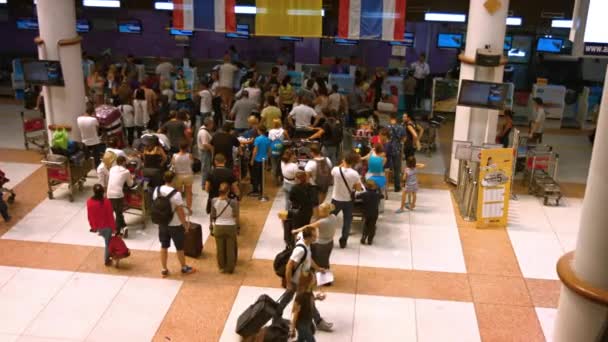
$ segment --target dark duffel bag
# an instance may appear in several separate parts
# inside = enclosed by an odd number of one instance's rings
[[[196,258],[201,257],[203,249],[202,238],[202,229],[201,225],[190,221],[190,229],[186,231],[185,235],[184,246],[184,254],[189,257]]]
[[[277,302],[267,295],[263,294],[257,299],[255,303],[249,306],[239,317],[237,321],[236,332],[243,337],[248,337],[257,334],[272,318],[280,316],[282,311],[278,302]]]

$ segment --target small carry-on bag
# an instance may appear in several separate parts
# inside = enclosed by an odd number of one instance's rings
[[[281,316],[282,311],[279,304],[267,295],[263,294],[257,299],[255,303],[248,307],[239,317],[237,321],[236,332],[243,337],[248,337],[257,334],[272,318]]]
[[[184,251],[185,255],[194,258],[198,258],[202,255],[203,247],[202,228],[200,224],[192,222],[190,222],[190,229],[186,231],[185,235],[184,246]]]

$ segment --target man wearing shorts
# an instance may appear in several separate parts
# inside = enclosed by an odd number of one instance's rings
[[[166,171],[163,178],[165,184],[154,190],[153,197],[153,201],[159,196],[159,192],[161,196],[171,196],[170,199],[173,215],[171,220],[168,225],[159,225],[159,238],[161,245],[161,261],[162,269],[161,273],[164,278],[170,274],[167,268],[168,250],[172,241],[173,241],[178,259],[181,266],[181,273],[185,275],[194,272],[194,269],[186,264],[183,250],[185,237],[185,231],[190,229],[190,224],[186,220],[186,215],[184,211],[184,203],[181,195],[176,189],[171,186],[175,176],[174,172]]]

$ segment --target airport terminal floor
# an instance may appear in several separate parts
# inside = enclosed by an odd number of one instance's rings
[[[316,339],[325,341],[551,341],[560,285],[555,267],[557,260],[575,246],[586,176],[586,167],[592,150],[586,135],[570,130],[549,130],[545,136],[562,155],[561,182],[564,199],[559,207],[543,206],[542,200],[527,194],[524,186],[516,184],[517,199],[511,200],[508,229],[478,229],[463,219],[456,208],[451,186],[444,182],[444,172],[451,148],[453,117],[440,129],[438,152],[429,157],[419,154],[418,159],[428,166],[419,173],[420,188],[416,210],[395,214],[401,194],[389,193],[384,212],[379,218],[377,235],[372,246],[359,244],[361,227],[355,223],[346,249],[334,248],[331,269],[335,276],[333,286],[324,288],[328,298],[317,305],[324,319],[334,324],[334,332],[317,332]],[[267,181],[268,203],[246,196],[241,204],[237,267],[234,274],[219,273],[216,262],[215,241],[204,227],[204,252],[201,258],[186,261],[197,270],[194,274],[182,276],[174,252],[169,253],[170,277],[163,279],[160,274],[158,230],[150,221],[143,230],[137,216],[126,215],[127,222],[134,226],[126,240],[132,255],[117,268],[103,265],[103,239],[89,231],[85,203],[97,178],[92,173],[72,203],[68,201],[66,188],[57,189],[53,201],[47,198],[46,172],[38,152],[23,150],[17,104],[3,99],[0,108],[0,167],[12,181],[7,186],[15,190],[18,198],[9,208],[13,219],[8,223],[0,222],[0,341],[240,341],[235,329],[237,316],[263,293],[277,299],[282,293],[280,279],[274,274],[272,264],[275,254],[284,248],[281,224],[277,215],[284,202],[283,193]],[[209,217],[204,213],[205,193],[195,185],[193,221],[207,228]],[[199,174],[193,184],[201,184]]]

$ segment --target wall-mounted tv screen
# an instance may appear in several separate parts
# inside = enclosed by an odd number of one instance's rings
[[[334,41],[335,44],[342,45],[357,45],[358,43],[358,41],[356,40],[340,38],[335,38]]]
[[[17,24],[17,28],[23,30],[38,30],[38,23],[37,18],[18,18],[16,22]]]
[[[250,37],[249,26],[248,24],[237,24],[236,31],[237,32],[226,33],[226,38],[247,39],[251,38]]]
[[[76,26],[76,32],[81,33],[85,33],[90,32],[91,28],[90,22],[88,20],[84,19],[77,19]]]
[[[291,41],[298,42],[303,41],[303,38],[301,37],[282,36],[281,36],[280,35],[279,39],[285,41]]]
[[[552,53],[559,53],[562,51],[562,47],[564,42],[563,39],[559,38],[542,37],[537,40],[537,49],[536,47],[537,52]]]
[[[24,78],[27,83],[37,84],[51,86],[64,86],[64,81],[62,73],[62,69],[59,61],[41,60],[23,61]]]
[[[513,45],[513,36],[508,36],[510,35],[506,36],[505,37],[504,46],[504,50],[507,51],[511,50]]]
[[[193,36],[193,31],[189,30],[181,30],[173,28],[171,28],[169,32],[171,34],[169,35],[178,36]]]
[[[122,20],[118,22],[118,30],[120,33],[137,34],[141,34],[142,32],[142,26],[141,21],[137,20]]]
[[[462,34],[448,33],[439,33],[437,37],[437,48],[448,48],[457,49],[462,48],[464,39]]]
[[[483,108],[499,110],[504,110],[508,93],[508,88],[507,84],[501,83],[494,83],[469,80],[462,80],[458,101],[458,105],[462,106]]]
[[[415,34],[411,32],[405,32],[404,35],[404,41],[406,44],[405,46],[414,48],[415,42]]]

